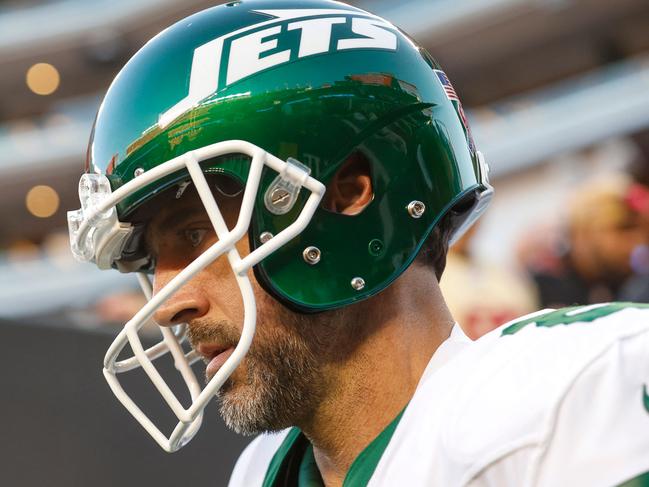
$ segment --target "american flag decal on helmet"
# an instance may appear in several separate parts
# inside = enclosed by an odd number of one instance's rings
[[[458,102],[460,101],[447,75],[443,71],[439,70],[435,70],[435,72],[442,85],[443,88],[449,100]]]
[[[463,109],[462,104],[448,76],[442,70],[434,70],[435,73],[442,86],[447,97],[452,102],[457,102],[456,108],[463,125],[465,129],[470,149],[473,154],[476,149],[466,115]]]

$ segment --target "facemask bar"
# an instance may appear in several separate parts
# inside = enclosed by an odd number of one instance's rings
[[[169,352],[169,348],[164,340],[144,351],[150,360],[154,360]],[[132,357],[115,362],[115,367],[120,373],[130,371],[141,366],[136,357]],[[137,272],[136,275],[143,293],[148,301],[152,298],[152,286],[146,274]],[[172,327],[172,329],[177,341],[182,344],[186,338],[186,324],[180,324]],[[200,359],[200,355],[193,350],[185,356],[191,365]]]
[[[153,292],[151,283],[146,273],[138,272],[136,275],[138,282],[147,301],[151,300]],[[177,325],[171,327],[175,337],[181,345],[185,341],[187,325],[185,323]],[[193,351],[186,355],[191,365],[201,357],[197,352]],[[149,351],[155,347],[147,350],[147,355],[151,360],[153,358]]]
[[[103,215],[111,215],[110,209],[127,196],[158,179],[182,169],[187,169],[218,237],[218,241],[180,272],[145,305],[125,326],[108,350],[104,362],[104,376],[117,398],[166,452],[176,451],[189,442],[200,426],[203,409],[243,359],[249,348],[255,332],[256,320],[256,305],[252,285],[247,274],[252,267],[302,232],[308,225],[325,192],[324,185],[310,176],[308,172],[279,159],[252,144],[242,141],[228,141],[201,148],[173,159],[145,173],[94,204],[84,215],[71,226],[71,244],[85,260],[106,261],[105,257],[97,256],[95,248],[105,248],[113,253],[116,246],[111,235],[123,234],[125,223],[101,220]],[[241,338],[232,354],[202,391],[190,366],[199,357],[195,352],[185,353],[180,342],[185,337],[182,324],[175,334],[170,328],[161,328],[164,341],[145,351],[137,333],[161,305],[193,277],[225,253],[242,294],[244,306],[244,320]],[[294,222],[267,242],[242,259],[234,245],[247,235],[264,165],[290,178],[290,183],[305,188],[311,192],[300,214]],[[250,156],[252,160],[237,224],[232,231],[228,229],[198,162],[231,153],[242,153]],[[169,439],[160,431],[123,390],[116,375],[141,366],[179,420]],[[171,353],[175,364],[187,385],[192,399],[191,407],[185,409],[151,362],[166,353]],[[135,356],[117,362],[118,356],[129,343]],[[150,285],[146,276],[140,276],[140,282],[150,297]],[[88,252],[85,246],[89,242],[93,252]],[[114,242],[109,245],[100,245],[106,241]]]

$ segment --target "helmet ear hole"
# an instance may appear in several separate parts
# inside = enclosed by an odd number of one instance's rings
[[[358,215],[364,211],[374,198],[373,181],[370,163],[366,156],[360,152],[353,152],[345,161],[336,173],[329,184],[323,200],[323,208],[333,213],[351,216]]]

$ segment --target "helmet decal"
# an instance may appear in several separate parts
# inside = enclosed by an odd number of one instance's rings
[[[470,149],[472,153],[476,154],[476,148],[470,127],[460,99],[452,85],[450,80],[444,71],[437,69],[434,71],[445,92],[446,96],[451,102],[455,102],[457,111],[466,132],[467,140]]]
[[[204,99],[217,91],[247,77],[268,69],[306,57],[330,52],[333,28],[338,25],[347,31],[347,35],[336,42],[332,50],[378,49],[397,51],[396,27],[382,19],[365,12],[333,9],[278,9],[274,10],[253,10],[253,12],[274,17],[270,20],[253,24],[207,42],[195,50],[192,63],[188,96],[159,116],[158,125],[163,128]],[[299,42],[284,46],[280,45],[278,35],[288,31],[300,31]],[[271,54],[266,54],[278,48],[286,47]]]

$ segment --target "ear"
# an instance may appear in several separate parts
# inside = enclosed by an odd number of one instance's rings
[[[354,153],[349,157],[338,171],[330,183],[324,198],[324,207],[328,210],[336,213],[348,215],[356,215],[361,213],[369,204],[373,198],[373,188],[370,167],[369,163],[365,156],[359,153]]]

